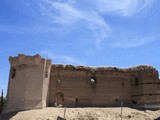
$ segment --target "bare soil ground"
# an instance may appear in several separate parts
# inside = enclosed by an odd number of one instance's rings
[[[121,108],[117,107],[115,108],[66,108],[66,112],[65,116],[66,120],[121,120]],[[15,113],[11,115],[11,113],[9,114],[4,115],[0,117],[0,120],[57,120],[58,115],[59,116],[63,118],[64,118],[64,114],[65,108],[44,108],[46,109],[33,110],[23,111]],[[123,114],[122,116],[123,120],[160,120],[160,110],[154,111],[150,111],[148,110],[144,111],[140,111],[138,110],[125,107],[123,109]]]

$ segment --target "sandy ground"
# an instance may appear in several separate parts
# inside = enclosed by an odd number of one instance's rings
[[[117,108],[119,107],[115,108],[66,108],[66,112],[65,117],[67,120],[121,120],[121,108]],[[64,114],[65,108],[44,108],[46,109],[34,110],[22,111],[17,113],[12,116],[7,119],[9,120],[56,120],[58,116],[63,117],[64,117]],[[160,110],[156,111],[150,111],[148,110],[144,111],[140,111],[138,110],[125,107],[124,109],[123,107],[123,117],[122,115],[123,120],[159,120],[160,118]],[[1,120],[5,120],[5,117],[0,117]]]

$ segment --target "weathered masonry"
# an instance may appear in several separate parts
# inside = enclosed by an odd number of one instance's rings
[[[124,69],[113,67],[89,67],[81,66],[63,65],[51,64],[50,60],[42,58],[38,55],[32,56],[28,56],[20,54],[16,57],[10,57],[9,60],[11,65],[9,78],[7,98],[7,102],[6,107],[4,112],[7,112],[23,110],[43,108],[49,106],[82,107],[96,106],[100,107],[111,106],[119,106],[120,102],[123,102],[125,106],[131,106],[140,107],[148,109],[152,108],[155,109],[160,109],[160,82],[158,72],[156,69],[151,66],[147,66],[143,65],[135,67]]]

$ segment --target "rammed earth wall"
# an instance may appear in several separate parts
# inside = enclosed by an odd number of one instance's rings
[[[61,65],[51,64],[50,60],[42,58],[38,55],[32,56],[26,56],[21,54],[16,57],[10,57],[10,64],[11,64],[9,80],[7,97],[7,101],[6,108],[4,112],[8,112],[22,110],[42,108],[49,106],[83,107],[96,106],[100,107],[111,106],[119,106],[121,101],[125,106],[134,106],[148,108],[160,108],[160,84],[158,72],[156,69],[151,66],[142,65],[135,67],[124,69],[113,67],[89,67],[83,66]]]

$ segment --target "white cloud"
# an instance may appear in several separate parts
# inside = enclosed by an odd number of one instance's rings
[[[115,31],[112,27],[107,21],[107,17],[102,16],[105,15],[110,15],[114,14],[115,15],[119,15],[125,17],[131,17],[149,8],[155,1],[156,0],[93,0],[95,1],[89,0],[82,1],[74,0],[41,0],[44,1],[39,3],[40,11],[44,18],[42,19],[45,20],[47,24],[48,22],[48,26],[42,26],[40,22],[39,26],[38,24],[31,27],[27,27],[21,26],[23,27],[0,25],[0,32],[16,33],[20,34],[24,34],[29,33],[27,34],[50,32],[57,33],[57,31],[61,31],[61,33],[68,32],[66,33],[73,34],[71,33],[75,30],[85,29],[83,30],[86,31],[87,35],[85,39],[89,39],[87,40],[95,44],[96,48],[101,48],[102,43],[107,43],[108,39],[108,36],[116,36],[117,33],[113,32]],[[149,39],[143,39],[146,37],[141,37],[144,42],[141,43],[145,43],[145,40],[149,41]],[[125,43],[125,39],[121,39],[121,43]],[[118,45],[116,40],[110,43],[116,42],[115,43],[113,43]],[[136,39],[134,43],[137,43]],[[34,11],[32,14],[35,13]]]
[[[50,32],[54,32],[54,34],[57,30],[69,33],[71,35],[74,30],[78,30],[83,29],[88,33],[85,39],[89,39],[87,40],[95,44],[96,48],[101,48],[103,44],[103,43],[107,43],[108,39],[108,36],[116,36],[117,34],[112,27],[112,26],[107,23],[107,19],[103,15],[107,14],[112,14],[119,15],[125,17],[131,17],[139,13],[148,8],[153,4],[155,0],[95,0],[94,2],[91,0],[80,1],[76,0],[42,0],[43,2],[39,4],[40,10],[46,22],[50,22],[49,25],[51,26],[34,26],[29,28],[25,27],[19,27],[0,25],[0,31],[3,32],[16,33],[20,34],[27,33],[31,34],[33,33]],[[119,45],[115,39],[111,43],[115,46]],[[146,37],[142,37],[138,39],[142,38],[144,42],[140,42],[145,44],[145,40],[149,41],[149,39],[143,39]],[[126,43],[127,46],[127,42],[122,38],[120,43]],[[134,40],[133,38],[133,42],[129,42],[134,44]],[[137,44],[136,38],[135,40],[135,44]]]
[[[0,32],[4,32],[18,34],[32,34],[41,33],[50,32],[54,32],[58,30],[59,29],[52,28],[54,27],[48,27],[50,26],[46,27],[48,26],[37,26],[27,27],[21,26],[23,27],[19,26],[21,27],[14,26],[4,25],[0,25]]]
[[[154,41],[154,37],[150,36],[141,37],[137,37],[131,36],[133,37],[126,37],[122,38],[121,36],[121,38],[115,37],[114,41],[111,42],[114,42],[110,45],[113,47],[124,48],[129,48],[138,47],[143,45],[148,44]]]
[[[97,12],[108,14],[116,14],[124,16],[133,16],[135,14],[140,12],[149,7],[153,4],[155,0],[96,0],[95,3],[95,5]]]
[[[52,6],[50,10],[45,12],[43,11],[43,13],[50,17],[52,20],[52,22],[57,24],[61,25],[62,29],[65,29],[67,26],[67,30],[71,30],[69,31],[72,32],[72,27],[78,29],[80,29],[81,25],[85,27],[92,33],[87,36],[91,39],[94,38],[93,42],[95,43],[96,47],[100,47],[101,44],[108,35],[109,33],[110,35],[111,30],[109,26],[103,18],[96,12],[91,10],[92,11],[83,10],[73,6],[73,1],[67,2],[69,3],[50,1],[45,2],[50,6]],[[44,10],[43,7],[41,6],[43,10]],[[58,10],[58,13],[54,13],[57,12]],[[75,1],[74,2],[75,4]]]
[[[80,29],[78,28],[82,26],[81,25],[85,26],[90,32],[90,36],[88,36],[88,40],[92,42],[96,45],[96,48],[100,48],[103,42],[107,42],[108,41],[107,37],[110,35],[111,36],[116,36],[116,33],[113,32],[112,27],[106,22],[107,18],[103,19],[102,14],[113,14],[120,15],[126,17],[130,17],[136,14],[140,13],[144,10],[148,8],[153,4],[155,0],[95,0],[94,2],[90,0],[83,1],[71,0],[57,0],[55,1],[51,0],[47,0],[49,1],[44,0],[44,3],[47,3],[47,6],[44,6],[41,8],[46,7],[44,12],[43,10],[44,14],[51,18],[52,22],[63,26],[60,27],[63,29],[67,29],[71,34],[74,29]],[[122,46],[118,43],[120,43],[130,46],[142,45],[146,43],[150,40],[149,38],[141,37],[142,38],[133,39],[133,40],[129,45],[127,41],[123,39],[122,38],[120,42],[118,42],[115,40],[109,43],[114,44],[110,46],[115,46],[115,47],[119,45]],[[142,39],[140,43],[138,44],[137,44],[137,39]],[[49,9],[46,9],[47,7],[48,6]]]
[[[77,58],[76,58],[72,56],[63,55],[55,54],[55,53],[48,50],[43,50],[45,51],[41,51],[40,53],[42,56],[42,57],[46,58],[46,57],[53,60],[53,63],[67,64],[80,65],[85,65],[85,63]]]
[[[8,25],[0,25],[0,32],[4,32],[16,34],[34,34],[38,33],[51,32],[58,30],[56,29],[55,29],[51,27],[44,26],[40,26],[26,27],[21,27],[23,26],[19,27]]]
[[[64,24],[62,25],[72,24],[80,19],[84,18],[83,17],[83,13],[82,13],[69,5],[70,4],[64,3],[63,3],[56,2],[52,3],[53,8],[57,9],[59,11],[59,15],[57,16],[54,15],[54,13],[50,14],[53,18],[54,16],[54,22]]]

